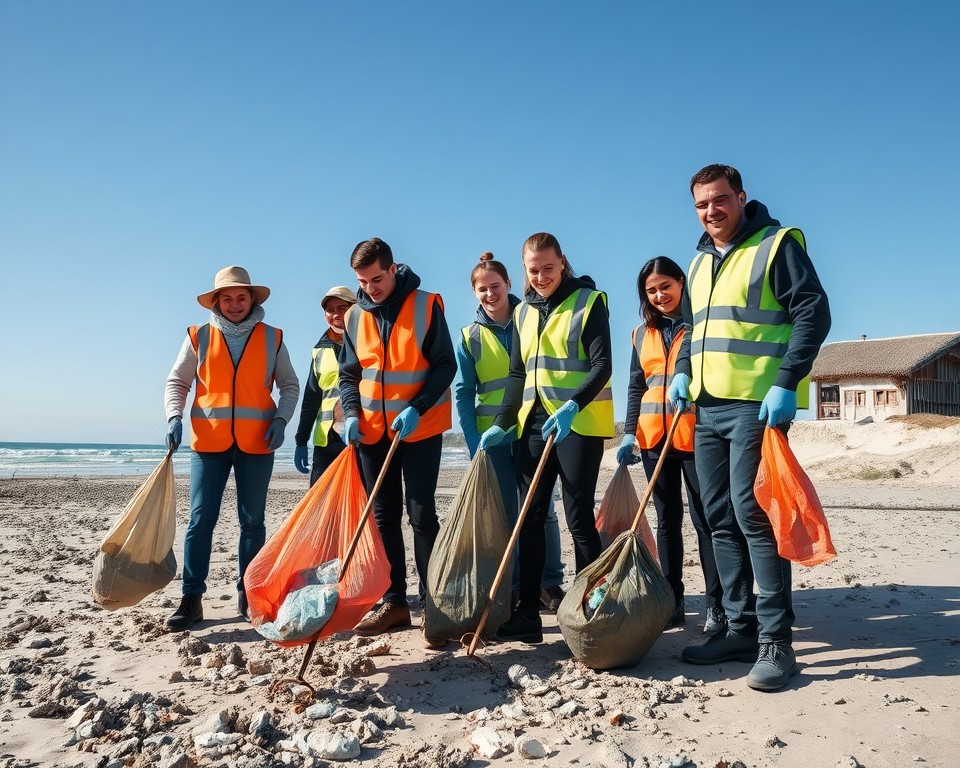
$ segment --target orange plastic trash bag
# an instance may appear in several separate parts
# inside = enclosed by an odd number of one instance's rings
[[[639,499],[631,477],[626,465],[619,464],[604,494],[596,519],[596,525],[604,550],[624,531],[631,527],[639,506]],[[658,563],[656,540],[644,512],[640,520],[639,532],[654,561]]]
[[[761,460],[754,488],[755,497],[770,519],[781,557],[806,566],[812,566],[832,560],[836,555],[823,509],[814,486],[791,451],[785,435],[780,429],[767,427],[764,431]]]
[[[356,449],[349,445],[316,482],[248,566],[244,578],[251,623],[265,638],[284,646],[296,646],[352,629],[383,595],[390,583],[389,566],[379,532],[372,514],[368,516],[351,559],[342,573],[339,567],[357,530],[367,499],[357,465]]]

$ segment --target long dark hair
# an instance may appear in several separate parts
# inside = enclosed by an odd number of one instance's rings
[[[663,256],[658,256],[645,263],[639,273],[637,280],[637,287],[640,303],[641,316],[647,328],[656,328],[662,313],[649,302],[646,293],[646,281],[651,274],[661,274],[678,280],[683,287],[685,283],[685,274],[683,269],[670,258]]]

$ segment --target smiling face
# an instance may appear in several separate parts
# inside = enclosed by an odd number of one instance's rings
[[[724,247],[730,243],[739,228],[742,219],[746,196],[744,192],[736,193],[727,178],[720,178],[708,183],[695,185],[692,190],[697,214],[704,229],[711,237],[718,248]]]
[[[542,250],[530,251],[525,251],[523,255],[524,267],[529,284],[541,297],[548,298],[553,294],[562,282],[565,262],[564,257],[551,247]]]
[[[675,315],[678,310],[682,294],[683,282],[669,276],[657,273],[652,273],[647,277],[645,285],[645,295],[648,302],[657,310],[666,316]]]
[[[505,281],[495,270],[488,269],[479,273],[478,277],[473,281],[473,288],[475,296],[486,313],[490,318],[497,322],[503,323],[509,315],[510,311],[508,296],[510,285],[509,279]]]
[[[337,331],[342,332],[344,329],[344,316],[352,305],[351,303],[337,298],[329,298],[323,307],[326,320],[330,327]]]
[[[380,304],[387,300],[396,287],[396,275],[397,267],[396,263],[391,263],[387,269],[383,269],[378,260],[376,260],[368,266],[355,269],[360,289],[366,293],[374,303]]]
[[[250,313],[254,305],[252,293],[248,288],[231,288],[219,291],[216,296],[217,307],[224,318],[235,324],[242,322]]]

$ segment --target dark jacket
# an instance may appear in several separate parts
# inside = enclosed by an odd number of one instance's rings
[[[800,381],[809,374],[821,346],[830,330],[831,320],[828,300],[811,261],[804,248],[793,237],[785,237],[773,258],[770,273],[770,284],[776,298],[786,311],[793,325],[793,332],[775,382],[776,386],[795,391]],[[729,253],[764,227],[781,226],[780,222],[771,217],[766,207],[758,201],[749,201],[744,210],[744,222],[733,240]],[[713,254],[713,274],[716,275],[723,260],[709,235],[704,233],[697,247],[698,252]],[[676,368],[677,372],[691,374],[690,357],[690,332],[684,338]],[[682,305],[684,323],[690,331],[693,318],[689,292],[685,290]],[[697,401],[698,405],[720,404],[727,401],[712,397],[704,386]]]
[[[627,396],[627,406],[625,422],[625,434],[632,435],[636,433],[642,398],[647,389],[646,374],[641,364],[635,345],[632,345],[631,358]],[[657,321],[657,329],[664,345],[665,357],[669,354],[670,347],[677,332],[684,325],[682,317],[671,318],[661,314]],[[646,325],[641,325],[637,331],[641,344],[643,335],[646,331]]]
[[[410,404],[421,416],[434,405],[450,385],[456,373],[456,361],[449,331],[442,308],[438,301],[434,306],[430,325],[424,340],[422,353],[431,365],[428,374],[422,387]],[[358,306],[360,310],[373,313],[384,348],[388,345],[391,332],[400,312],[404,299],[420,287],[420,278],[406,265],[398,264],[395,289],[383,303],[377,304],[362,290],[358,291]],[[356,351],[346,333],[339,357],[341,402],[345,417],[358,417],[360,410],[359,384],[361,368]]]
[[[304,394],[301,407],[299,424],[295,436],[296,446],[306,446],[312,434],[314,425],[323,400],[323,391],[319,385],[312,357],[311,362],[304,389]],[[328,329],[315,345],[314,349],[332,348],[335,354],[339,356],[341,345],[330,337],[330,329]]]
[[[612,359],[608,309],[605,303],[597,303],[589,314],[582,333],[581,342],[591,363],[591,371],[571,399],[575,401],[581,410],[594,400],[609,380],[612,372]],[[495,421],[496,425],[506,430],[515,425],[523,399],[523,389],[526,373],[526,361],[522,358],[519,331],[514,323],[510,371],[502,405]],[[575,277],[567,276],[550,297],[544,298],[531,288],[524,295],[525,302],[539,312],[538,332],[542,332],[549,315],[577,289],[596,290],[595,282],[588,276]],[[538,395],[531,418],[531,424],[535,427],[540,423],[545,412]]]

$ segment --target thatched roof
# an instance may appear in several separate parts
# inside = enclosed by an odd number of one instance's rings
[[[960,332],[944,333],[838,342],[825,345],[821,350],[814,364],[811,376],[814,381],[831,380],[854,377],[880,377],[903,378],[955,347],[960,347]]]

